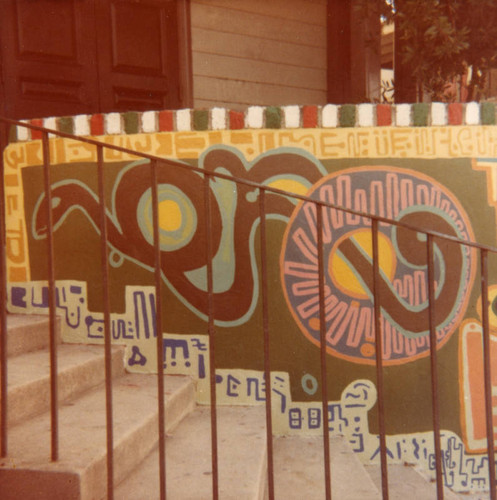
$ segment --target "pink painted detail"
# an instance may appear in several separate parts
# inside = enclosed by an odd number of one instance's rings
[[[317,128],[317,123],[318,113],[317,106],[304,106],[302,109],[302,122],[304,128]]]
[[[460,125],[462,124],[463,116],[463,108],[461,103],[450,103],[448,106],[448,119],[449,125]]]
[[[239,112],[231,110],[229,112],[229,128],[232,129],[243,129],[245,125],[244,122],[244,116],[243,112]]]
[[[377,116],[377,126],[392,126],[392,119],[391,104],[379,104],[376,106]]]
[[[97,136],[105,134],[104,133],[104,118],[102,114],[95,114],[90,117],[90,131],[91,135]]]
[[[32,129],[31,132],[31,136],[32,140],[37,140],[42,138],[42,132]],[[41,119],[34,119],[30,120],[30,125],[33,125],[41,127],[43,126],[43,120]]]
[[[174,113],[175,112],[166,110],[164,111],[159,112],[159,130],[160,132],[169,131],[173,131],[174,129]]]

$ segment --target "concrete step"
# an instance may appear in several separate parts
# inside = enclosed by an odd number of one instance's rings
[[[27,418],[47,411],[50,407],[50,357],[48,351],[40,350],[19,355],[8,360],[8,421],[10,426]],[[72,398],[85,391],[102,383],[105,377],[104,350],[101,346],[60,344],[57,349],[58,375],[58,391],[59,403]],[[112,371],[114,377],[122,376],[124,372],[124,348],[116,345],[112,350]]]
[[[7,351],[8,357],[13,357],[24,353],[38,350],[48,348],[49,344],[49,320],[48,316],[34,315],[27,315],[7,314]],[[61,343],[60,330],[60,319],[57,319],[56,331],[57,343]]]
[[[226,500],[263,500],[266,485],[267,463],[265,412],[263,407],[218,407],[217,414],[219,470],[219,498]],[[198,408],[188,416],[166,440],[166,478],[167,498],[175,500],[203,500],[212,498],[212,479],[210,413],[209,408]],[[158,451],[154,450],[135,473],[118,486],[115,497],[121,500],[131,500],[142,499],[153,500],[159,498],[159,479]],[[303,495],[300,499],[313,497]]]
[[[0,466],[0,499],[5,500],[52,500],[56,499],[73,500],[91,500],[103,498],[106,493],[106,455],[105,388],[100,386],[60,406],[59,418],[59,448],[60,461],[50,463],[50,415],[46,413],[16,425],[9,431],[9,455]],[[113,385],[114,478],[116,483],[128,476],[152,450],[158,440],[157,376],[147,375],[127,374],[115,381]],[[194,384],[188,377],[165,376],[166,407],[166,427],[171,428],[194,408]]]
[[[292,436],[290,437],[279,437],[274,440],[274,458],[275,498],[289,500],[316,499],[325,498],[325,485],[323,459],[323,437],[304,437]],[[344,437],[332,437],[330,441],[330,459],[331,493],[333,500],[375,500],[382,499],[379,491],[350,447]]]
[[[437,500],[437,494],[436,483],[430,480],[416,467],[406,464],[394,464],[388,466],[388,488],[390,500],[404,500],[412,498],[416,498],[426,500]],[[381,492],[381,469],[380,465],[366,465],[365,469],[370,475],[377,487]],[[466,496],[461,496],[444,487],[444,500],[461,500],[461,498],[469,498]]]

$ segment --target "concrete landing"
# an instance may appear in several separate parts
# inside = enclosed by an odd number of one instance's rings
[[[323,437],[292,437],[276,437],[274,444],[275,494],[275,498],[289,500],[318,499],[325,498],[325,491],[323,457]],[[380,500],[381,496],[373,481],[355,455],[350,449],[344,437],[332,437],[330,443],[331,491],[333,500]]]
[[[218,407],[219,498],[226,500],[263,500],[266,481],[266,436],[264,407]],[[179,500],[203,500],[212,498],[212,480],[210,414],[209,408],[199,408],[188,416],[166,440],[166,470],[167,498]],[[158,454],[156,449],[143,463],[135,473],[118,486],[115,497],[121,500],[131,500],[142,499],[153,500],[159,498],[159,477]]]

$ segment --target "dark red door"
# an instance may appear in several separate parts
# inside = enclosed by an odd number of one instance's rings
[[[99,74],[101,111],[126,110],[166,109],[177,107],[179,101],[178,56],[178,34],[176,18],[176,1],[168,0],[105,0],[96,2],[97,18]]]
[[[4,100],[2,108],[6,115],[13,118],[25,118],[116,111],[176,108],[180,106],[178,50],[177,2],[172,0],[0,0],[0,33],[2,73],[0,95]]]

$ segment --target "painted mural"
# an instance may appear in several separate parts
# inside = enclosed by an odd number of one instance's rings
[[[317,434],[328,424],[331,433],[344,434],[363,461],[380,461],[377,431],[371,220],[361,214],[369,214],[440,232],[461,240],[496,245],[497,127],[452,127],[362,128],[161,132],[101,137],[106,142],[181,161],[180,168],[165,163],[158,166],[159,238],[164,299],[162,340],[165,373],[190,375],[197,380],[198,403],[209,403],[209,338],[207,334],[207,313],[212,306],[215,323],[217,399],[224,404],[263,404],[271,390],[275,432]],[[388,453],[391,460],[420,464],[433,476],[435,471],[432,433],[427,298],[426,238],[418,231],[382,222],[379,226],[380,278]],[[488,481],[483,391],[479,255],[469,247],[435,238],[435,294],[444,474],[446,484],[459,491],[484,490]],[[113,342],[126,345],[126,364],[129,371],[150,372],[156,368],[156,324],[151,177],[150,162],[117,151],[105,150],[106,211],[111,290],[111,333]],[[58,312],[63,319],[63,339],[68,342],[103,343],[102,283],[99,256],[100,233],[95,148],[75,141],[52,138],[50,144]],[[47,201],[43,192],[41,142],[12,143],[5,152],[9,305],[11,312],[44,313],[48,307],[46,247]],[[328,398],[328,414],[323,416],[320,400],[318,253],[316,205],[294,194],[352,209],[353,213],[323,208],[323,239]],[[271,381],[265,380],[263,372],[259,184],[282,191],[266,193]],[[497,365],[497,260],[490,256],[492,357]],[[209,305],[206,245],[208,238],[212,247],[213,299]],[[205,200],[206,184],[202,172],[210,173],[207,188],[211,209],[208,221]]]

